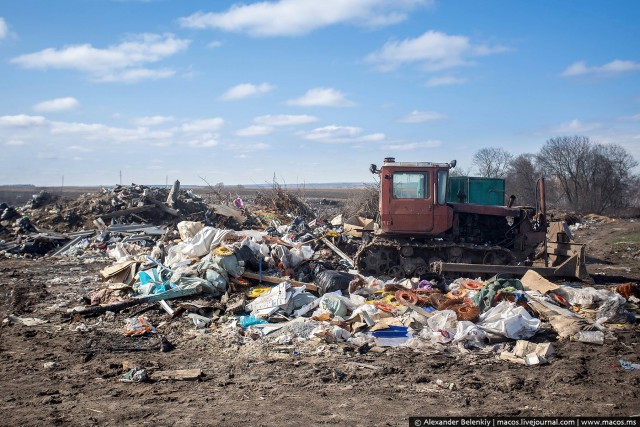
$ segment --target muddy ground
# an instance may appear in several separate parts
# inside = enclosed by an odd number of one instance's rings
[[[106,264],[67,259],[14,260],[2,258],[0,262],[0,314],[42,318],[50,322],[40,326],[3,325],[0,329],[0,425],[163,425],[186,426],[213,425],[235,426],[256,425],[408,425],[408,416],[631,416],[640,416],[640,371],[628,372],[619,366],[619,359],[640,362],[639,326],[616,326],[615,339],[608,339],[603,346],[557,341],[550,330],[537,335],[534,341],[553,341],[557,354],[550,365],[526,367],[499,360],[496,353],[475,351],[465,354],[454,349],[436,350],[389,349],[385,353],[360,353],[353,345],[266,345],[252,340],[197,330],[185,319],[172,320],[155,305],[145,313],[154,323],[167,322],[154,336],[138,338],[122,336],[123,320],[136,312],[135,308],[117,314],[113,320],[107,316],[68,319],[61,315],[66,309],[80,304],[82,296],[98,287],[97,272]],[[640,221],[618,220],[575,232],[588,245],[589,269],[600,286],[640,280],[639,250],[627,242],[640,237]],[[157,370],[200,368],[204,374],[198,381],[160,381],[148,383],[122,383],[123,364]],[[159,352],[160,333],[177,346],[169,353]],[[437,386],[438,379],[455,384],[454,390]],[[57,362],[53,369],[44,368],[45,362]],[[357,361],[380,369],[350,364]]]

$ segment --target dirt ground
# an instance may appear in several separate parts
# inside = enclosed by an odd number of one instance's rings
[[[214,425],[232,426],[293,425],[408,425],[408,416],[640,416],[640,371],[627,372],[619,366],[619,358],[637,363],[640,359],[640,337],[638,325],[615,326],[615,338],[606,339],[604,346],[557,341],[552,331],[542,332],[533,341],[553,341],[557,355],[549,365],[528,367],[499,360],[493,351],[460,352],[456,349],[430,350],[390,349],[383,353],[361,353],[349,344],[312,346],[308,344],[270,345],[235,336],[222,337],[213,331],[196,330],[186,319],[172,319],[156,305],[145,313],[155,324],[166,322],[153,336],[137,338],[122,336],[123,320],[136,312],[135,308],[116,314],[115,319],[107,316],[67,319],[62,315],[66,309],[81,304],[81,298],[98,285],[97,273],[105,264],[70,259],[17,260],[2,258],[0,262],[0,318],[11,315],[49,320],[42,326],[4,325],[0,328],[0,425],[162,425],[185,426]],[[577,231],[577,238],[588,245],[588,268],[599,286],[640,280],[640,258],[631,241],[640,235],[640,221],[620,220]],[[198,381],[158,381],[147,383],[120,383],[124,364],[154,370],[201,368],[204,374]],[[177,346],[170,352],[160,352],[160,334]],[[454,390],[437,386],[437,380],[455,384]],[[57,362],[53,369],[44,368],[45,362]],[[350,362],[361,362],[371,367],[356,366]]]

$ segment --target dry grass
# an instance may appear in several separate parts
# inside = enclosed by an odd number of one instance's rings
[[[379,184],[367,184],[363,189],[354,189],[346,202],[342,212],[345,217],[358,216],[374,219],[377,218],[379,206]]]
[[[307,219],[312,219],[316,216],[313,210],[303,201],[304,194],[302,189],[290,190],[282,187],[278,182],[274,180],[271,188],[259,190],[255,198],[255,203],[278,212],[290,214],[297,216],[301,216]]]

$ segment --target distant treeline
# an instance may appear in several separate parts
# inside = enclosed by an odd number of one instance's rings
[[[635,171],[638,163],[629,152],[619,145],[597,143],[584,136],[566,136],[548,139],[538,153],[521,154],[516,156],[501,148],[484,148],[475,153],[473,160],[474,171],[480,176],[505,179],[507,192],[516,196],[517,203],[523,205],[534,205],[536,200],[536,180],[542,176],[546,178],[547,200],[552,207],[568,209],[579,213],[618,214],[637,211],[640,206],[640,177]]]

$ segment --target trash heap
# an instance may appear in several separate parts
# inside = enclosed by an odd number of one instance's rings
[[[537,334],[548,341],[550,336],[600,345],[612,337],[607,324],[635,323],[640,287],[636,284],[622,285],[614,291],[572,284],[558,285],[548,281],[532,270],[519,279],[495,277],[487,280],[471,279],[369,277],[358,274],[348,256],[336,244],[348,251],[349,240],[341,241],[346,235],[344,223],[335,225],[314,220],[313,228],[301,217],[295,217],[289,224],[273,226],[263,230],[233,230],[208,226],[200,222],[184,221],[177,224],[177,237],[172,240],[164,238],[150,248],[130,242],[118,242],[106,252],[116,262],[100,272],[105,284],[90,295],[90,305],[69,309],[68,314],[92,315],[123,310],[140,304],[156,304],[169,321],[186,321],[204,333],[232,334],[243,338],[281,344],[300,342],[315,344],[348,343],[362,349],[396,347],[450,349],[486,348],[496,343],[503,343],[499,352],[500,359],[528,365],[548,363],[555,352],[550,342],[529,342]],[[154,326],[147,317],[126,319],[126,335],[154,334]]]
[[[547,363],[554,354],[550,340],[557,338],[602,345],[613,337],[608,324],[636,323],[640,286],[631,282],[611,290],[549,282],[532,270],[519,278],[493,277],[485,280],[427,275],[412,278],[372,277],[359,274],[351,257],[376,224],[370,219],[356,216],[327,219],[318,216],[304,201],[279,187],[258,194],[250,207],[238,198],[226,204],[211,204],[189,191],[180,190],[177,182],[171,190],[137,186],[118,186],[95,195],[87,195],[65,205],[46,195],[20,210],[5,206],[2,215],[5,234],[15,237],[0,248],[7,257],[27,253],[109,260],[109,265],[100,271],[103,284],[86,298],[86,304],[66,311],[67,316],[110,316],[137,306],[157,309],[164,319],[155,323],[143,315],[125,318],[124,334],[134,336],[153,334],[168,322],[183,322],[198,331],[272,343],[351,344],[364,351],[394,347],[453,349],[495,348],[494,343],[503,343],[498,350],[501,359],[529,365]]]
[[[93,250],[96,256],[103,255],[107,245],[134,235],[155,241],[163,232],[174,230],[177,223],[184,220],[200,221],[205,224],[240,230],[243,223],[261,225],[260,216],[245,215],[240,200],[240,206],[209,203],[191,190],[181,190],[177,180],[171,189],[138,185],[117,185],[112,188],[102,188],[100,192],[84,194],[74,200],[65,200],[44,191],[35,195],[22,207],[9,206],[5,203],[0,204],[0,252],[15,256],[65,255],[70,246],[75,248],[80,243],[83,250]]]

